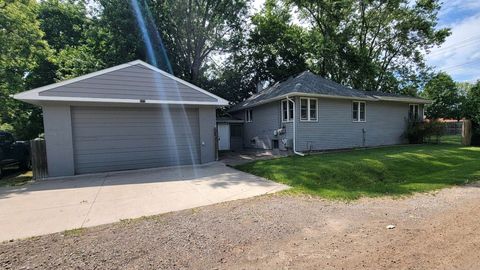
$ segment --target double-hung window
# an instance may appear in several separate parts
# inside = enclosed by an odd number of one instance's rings
[[[409,107],[409,120],[413,121],[417,121],[420,120],[419,113],[419,105],[417,104],[410,104]]]
[[[303,121],[317,121],[318,117],[317,99],[315,98],[300,98],[300,120]]]
[[[252,109],[247,109],[245,112],[246,116],[245,114],[245,118],[246,122],[252,122],[253,120],[253,114]]]
[[[366,122],[366,103],[362,101],[355,101],[351,104],[353,104],[352,111],[353,122]]]
[[[292,101],[286,100],[282,100],[281,105],[282,118],[282,122],[288,122],[293,121],[294,108],[293,103]]]

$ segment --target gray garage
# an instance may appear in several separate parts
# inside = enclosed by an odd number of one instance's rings
[[[216,107],[228,105],[227,101],[141,61],[135,61],[125,64],[96,72],[70,80],[50,85],[18,94],[14,98],[41,106],[43,110],[49,176],[51,177],[100,172],[207,163],[215,160],[215,138],[214,131],[216,124],[215,113]]]

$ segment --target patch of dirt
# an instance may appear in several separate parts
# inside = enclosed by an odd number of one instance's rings
[[[327,201],[315,198],[279,195],[266,196],[226,203],[152,217],[127,221],[63,234],[55,234],[0,244],[0,269],[36,268],[41,269],[247,269],[475,269],[480,269],[480,185],[469,185],[401,199],[364,199],[349,203]],[[391,224],[397,226],[393,229],[385,228]]]

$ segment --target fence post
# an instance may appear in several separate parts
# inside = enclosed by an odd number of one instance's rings
[[[33,179],[38,180],[43,179],[48,177],[48,169],[47,164],[46,147],[45,140],[38,138],[30,141],[31,154],[32,168]]]
[[[472,124],[471,120],[466,120],[466,118],[463,122],[462,131],[462,145],[466,146],[470,146],[471,145],[472,129]]]

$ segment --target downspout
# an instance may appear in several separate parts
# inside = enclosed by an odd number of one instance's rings
[[[294,100],[293,100],[288,96],[286,96],[287,101],[291,101],[293,104],[293,140],[293,151],[296,155],[303,156],[304,156],[304,154],[296,151],[296,105]]]

